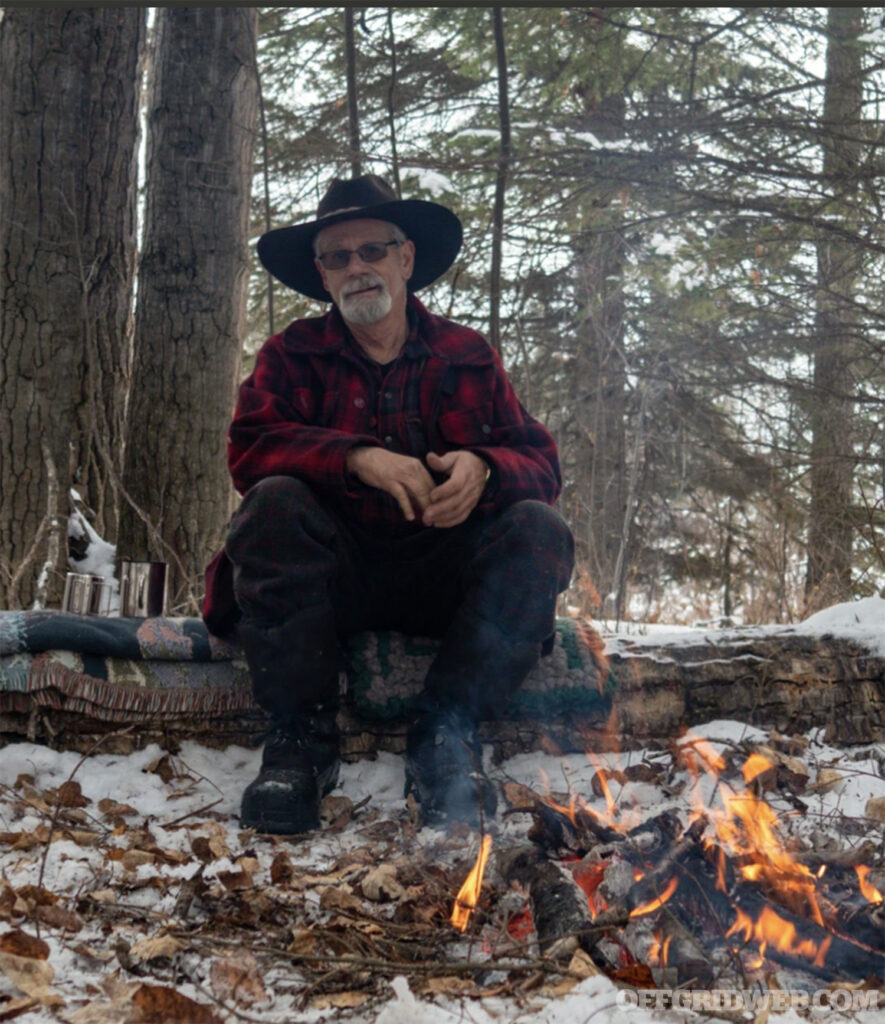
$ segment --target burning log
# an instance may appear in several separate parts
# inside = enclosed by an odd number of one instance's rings
[[[885,979],[885,954],[839,935],[809,919],[800,916],[781,906],[774,909],[761,893],[746,883],[739,883],[734,896],[737,913],[728,934],[732,936],[742,936],[746,942],[754,941],[765,956],[791,967],[831,979],[876,977]]]
[[[529,847],[508,851],[498,857],[498,872],[510,883],[518,883],[528,891],[534,924],[541,952],[555,959],[568,959],[580,947],[592,955],[595,945],[594,938],[604,932],[607,928],[625,924],[629,915],[623,910],[594,922],[587,899],[570,872],[553,861],[541,859],[536,848]]]

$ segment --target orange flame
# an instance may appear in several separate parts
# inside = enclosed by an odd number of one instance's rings
[[[492,837],[486,834],[483,838],[481,847],[476,862],[464,882],[456,896],[450,920],[452,924],[462,932],[466,930],[472,912],[478,902],[484,873],[492,843]]]
[[[747,880],[762,882],[778,892],[790,908],[802,914],[806,909],[818,924],[824,924],[817,898],[814,875],[808,867],[795,860],[786,849],[777,833],[778,819],[770,805],[745,791],[741,793],[723,793],[723,799],[728,816],[717,821],[715,827],[719,837],[733,855],[746,861],[739,870]]]
[[[760,945],[760,957],[764,957],[765,950],[769,944],[779,951],[809,959],[818,967],[823,967],[826,954],[832,942],[832,936],[827,936],[819,945],[812,940],[798,940],[795,926],[782,918],[771,907],[765,906],[755,922],[740,909],[736,910],[737,918],[726,934],[727,937],[741,933],[746,942],[755,941]]]
[[[742,772],[746,786],[749,785],[751,781],[770,769],[774,767],[771,761],[759,753],[752,753],[742,766]]]
[[[629,913],[630,918],[639,917],[654,912],[666,903],[672,896],[675,892],[678,886],[678,878],[674,876],[660,895],[651,901],[635,908]]]
[[[881,892],[867,880],[870,869],[868,866],[857,866],[855,869],[858,876],[859,884],[862,895],[871,903],[877,904],[883,902],[883,896]]]

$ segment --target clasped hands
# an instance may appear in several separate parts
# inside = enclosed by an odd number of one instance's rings
[[[424,525],[444,528],[455,526],[466,520],[480,499],[488,477],[488,463],[470,451],[458,450],[441,455],[428,453],[425,465],[420,459],[391,452],[384,448],[372,446],[361,446],[351,450],[347,457],[347,469],[367,485],[386,491],[397,500],[406,519],[411,522],[419,515]],[[427,467],[432,471],[447,475],[446,481],[437,486]]]

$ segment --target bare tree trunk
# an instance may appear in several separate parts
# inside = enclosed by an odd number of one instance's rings
[[[496,7],[491,11],[495,43],[498,84],[498,96],[500,139],[500,148],[497,168],[492,223],[492,251],[490,281],[490,299],[489,342],[496,350],[501,351],[500,317],[504,208],[508,169],[511,151],[511,141],[507,62],[502,8]]]
[[[394,9],[390,6],[387,10],[387,21],[390,50],[390,82],[387,95],[388,122],[391,151],[391,167],[394,191],[400,199],[402,195],[397,144],[396,119],[396,92],[398,75],[397,64],[397,51],[393,20]]]
[[[4,256],[0,277],[0,575],[0,607],[28,606],[40,592],[49,603],[58,600],[65,564],[63,536],[70,488],[75,486],[94,513],[99,532],[115,533],[115,484],[119,478],[125,400],[130,367],[132,295],[135,261],[135,210],[140,64],[145,18],[144,8],[101,7],[74,9],[5,9],[0,29],[0,251]]]
[[[148,151],[144,249],[140,268],[133,376],[124,475],[125,493],[118,550],[121,557],[170,562],[172,609],[187,612],[197,611],[203,567],[223,541],[234,497],[226,464],[226,438],[240,367],[241,342],[245,328],[250,187],[258,102],[257,77],[252,53],[257,14],[254,8],[168,8],[158,8],[154,59],[148,102]]]
[[[634,509],[628,506],[628,493],[636,494],[639,466],[628,472],[626,427],[627,407],[627,371],[623,341],[625,312],[623,289],[624,242],[620,226],[623,218],[620,196],[612,196],[597,173],[597,181],[586,200],[586,230],[576,243],[578,330],[579,343],[571,376],[572,406],[577,428],[575,489],[578,523],[576,535],[579,564],[585,570],[600,600],[591,613],[617,619],[622,616],[630,551],[630,530]],[[580,128],[607,142],[624,137],[626,101],[621,93],[604,94],[580,121]],[[608,51],[608,59],[617,67],[622,35],[616,30],[613,35],[589,42]],[[638,458],[644,450],[643,415],[638,413],[634,457]]]
[[[357,96],[355,35],[354,30],[354,8],[348,7],[344,11],[345,19],[345,57],[347,92],[347,101],[351,170],[353,178],[361,175],[361,148]]]
[[[858,326],[853,294],[861,268],[859,247],[836,233],[823,235],[817,246],[818,281],[814,362],[814,384],[811,405],[812,442],[811,463],[811,496],[805,602],[809,611],[851,598],[851,564],[853,539],[852,502],[855,463],[853,444],[852,359],[857,350],[856,337]],[[822,129],[824,183],[831,197],[824,210],[846,230],[856,224],[858,173],[861,151],[861,113],[863,81],[860,38],[863,27],[863,8],[830,7],[828,18],[827,70]]]

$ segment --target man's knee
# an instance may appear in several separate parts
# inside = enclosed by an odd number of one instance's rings
[[[547,563],[560,579],[562,590],[567,586],[574,565],[574,538],[564,519],[556,509],[542,502],[534,500],[525,500],[512,505],[502,513],[498,521],[499,527],[515,533],[522,547]]]
[[[284,511],[318,504],[315,492],[301,480],[290,476],[279,475],[264,478],[253,485],[244,496],[237,513],[252,512],[264,515],[274,515]]]

